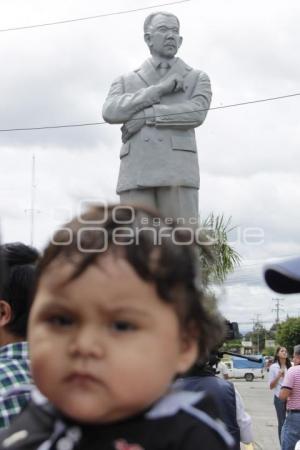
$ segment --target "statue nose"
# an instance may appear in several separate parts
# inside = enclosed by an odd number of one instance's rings
[[[168,37],[173,37],[171,38],[175,39],[175,37],[177,34],[178,33],[174,30],[170,28],[170,29],[167,30],[166,35]]]

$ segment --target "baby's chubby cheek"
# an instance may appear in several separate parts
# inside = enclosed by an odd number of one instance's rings
[[[50,384],[53,377],[56,373],[58,368],[58,362],[59,356],[54,354],[52,356],[43,351],[43,345],[35,347],[30,353],[31,367],[31,372],[35,383],[39,388],[39,384],[43,384],[45,388]]]

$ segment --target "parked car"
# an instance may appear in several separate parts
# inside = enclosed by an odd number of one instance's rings
[[[252,381],[256,378],[264,378],[264,360],[261,356],[261,362],[250,361],[246,359],[237,357],[232,357],[232,361],[226,361],[225,363],[228,368],[228,374],[229,378],[245,379],[247,381]],[[260,358],[260,355],[253,355],[257,358]]]

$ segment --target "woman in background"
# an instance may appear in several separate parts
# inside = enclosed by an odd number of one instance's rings
[[[279,399],[279,395],[283,379],[286,372],[289,367],[291,367],[291,362],[288,356],[286,348],[279,346],[276,350],[274,358],[274,363],[270,366],[269,373],[269,384],[270,388],[274,393],[274,404],[276,411],[278,422],[278,428],[279,439],[280,441],[281,431],[285,419],[286,413],[286,402]]]

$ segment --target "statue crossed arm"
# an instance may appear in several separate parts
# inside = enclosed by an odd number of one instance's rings
[[[131,93],[125,92],[124,77],[120,77],[112,83],[112,84],[103,108],[103,115],[106,121],[110,123],[122,123],[129,120],[134,114],[160,102],[162,96],[182,89],[183,81],[180,76],[173,75],[164,81],[142,88],[135,92]]]
[[[113,83],[111,87],[103,108],[103,117],[109,123],[124,123],[122,130],[122,140],[124,144],[130,137],[141,129],[145,124],[159,127],[194,128],[202,124],[205,118],[210,105],[211,95],[210,81],[205,73],[198,70],[192,95],[184,101],[179,101],[175,103],[164,104],[162,97],[174,95],[179,92],[185,89],[183,77],[176,73],[170,75],[164,80],[150,86],[142,88],[133,93],[124,92],[124,80],[121,76]]]

